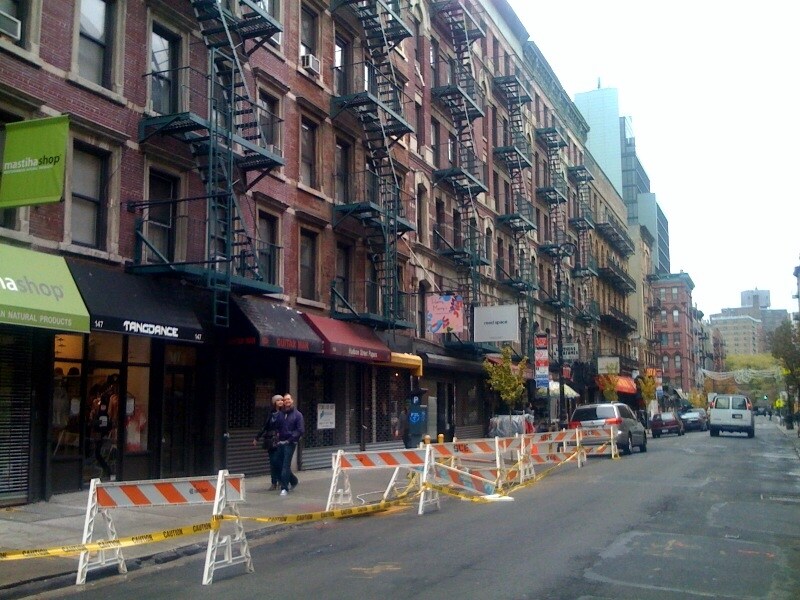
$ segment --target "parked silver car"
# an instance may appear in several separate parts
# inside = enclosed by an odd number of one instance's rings
[[[573,413],[569,424],[570,428],[586,428],[615,426],[617,430],[617,447],[626,454],[630,454],[634,446],[638,447],[641,452],[647,452],[647,436],[645,427],[635,416],[629,406],[623,403],[599,403],[579,406]],[[585,444],[592,445],[588,439]]]

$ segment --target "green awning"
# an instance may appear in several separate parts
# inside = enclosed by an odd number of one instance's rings
[[[0,323],[85,333],[89,333],[89,314],[65,261],[62,257],[0,244]]]

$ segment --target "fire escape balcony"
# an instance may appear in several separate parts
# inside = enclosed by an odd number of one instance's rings
[[[662,308],[662,303],[660,298],[653,298],[650,303],[647,307],[647,311],[649,315],[653,316],[659,314]]]
[[[572,270],[572,275],[576,278],[597,277],[599,273],[598,260],[589,253],[585,256],[579,254],[576,263]]]
[[[548,204],[554,204],[565,203],[567,200],[567,185],[566,178],[562,175],[558,173],[551,177],[550,185],[541,186],[536,188],[536,196],[538,200]]]
[[[513,74],[506,75],[499,72],[500,70],[496,64],[492,64],[493,80],[493,86],[504,97],[507,107],[523,105],[529,103],[532,99],[525,88],[525,83],[515,68]]]
[[[563,288],[560,299],[555,291],[552,292],[540,287],[538,295],[538,299],[541,304],[553,310],[565,310],[573,306],[572,300],[568,290],[564,289]]]
[[[469,227],[466,234],[458,227],[453,227],[452,223],[440,222],[433,227],[433,242],[434,250],[441,256],[451,259],[458,266],[486,266],[491,265],[486,256],[481,232],[476,227]]]
[[[371,169],[359,172],[339,175],[336,179],[334,194],[334,227],[348,216],[358,220],[368,229],[384,231],[399,236],[415,230],[415,226],[408,220],[399,216],[402,212],[399,208],[410,202],[411,198],[400,186],[396,185],[392,177],[385,177]]]
[[[587,302],[580,302],[576,303],[574,315],[576,319],[588,325],[600,322],[600,313],[599,304],[595,299]]]
[[[248,56],[264,45],[276,34],[283,31],[281,23],[265,9],[259,0],[236,0],[240,7],[240,15],[237,16],[216,0],[193,0],[191,5],[195,8],[198,20],[204,25],[203,32],[212,46],[220,48],[228,47],[227,30],[242,40],[248,40],[253,43],[244,51]],[[228,24],[227,29],[220,20],[221,12]]]
[[[526,292],[533,291],[538,289],[538,284],[536,280],[536,276],[530,263],[525,264],[518,267],[514,265],[507,267],[506,262],[502,259],[498,259],[495,264],[496,268],[496,272],[495,279],[501,284],[512,288],[520,292]]]
[[[380,282],[369,280],[353,280],[337,277],[331,282],[331,316],[336,319],[360,324],[379,329],[385,329],[389,326],[400,329],[415,329],[414,317],[416,313],[415,298],[413,294],[402,292],[396,292],[397,296],[393,304],[395,308],[393,315],[385,315],[386,311],[384,306],[385,300],[382,295],[382,286]]]
[[[600,321],[609,327],[628,333],[636,331],[638,325],[636,320],[617,308],[612,306],[602,311],[600,315]]]
[[[524,196],[516,197],[514,204],[513,212],[497,216],[498,224],[508,227],[513,233],[522,233],[535,231],[537,227],[534,221],[534,210],[533,206]]]
[[[452,139],[449,143],[443,143],[433,147],[435,169],[433,175],[435,183],[445,182],[450,184],[458,195],[473,196],[483,192],[487,192],[488,168],[486,164],[479,159],[472,148]]]
[[[334,68],[334,91],[331,100],[331,119],[346,110],[357,116],[364,125],[368,141],[379,142],[384,139],[384,135],[396,141],[404,135],[413,132],[413,128],[404,116],[407,99],[398,85],[389,77],[385,75],[369,62],[360,62],[349,66]]]
[[[225,98],[225,92],[219,84],[212,82],[207,75],[189,67],[149,73],[145,76],[150,79],[153,92],[153,110],[139,121],[139,143],[143,144],[158,136],[171,137],[192,146],[193,155],[198,155],[211,144],[218,144],[219,132],[224,132],[227,148],[233,151],[235,166],[244,172],[257,171],[265,172],[285,164],[281,143],[283,121],[258,103],[235,93],[229,98]],[[209,115],[209,85],[216,100],[213,104],[213,114]],[[175,83],[180,81],[184,88],[184,94],[179,98]],[[232,122],[225,116],[231,113],[235,114]]]
[[[430,12],[449,24],[451,28],[454,42],[469,45],[474,41],[484,37],[486,34],[476,17],[467,9],[466,4],[463,0],[433,0],[430,5]]]
[[[431,90],[432,97],[445,105],[452,114],[462,111],[466,106],[466,115],[469,122],[484,116],[485,96],[474,76],[467,66],[455,59],[441,60],[437,70],[438,78]]]
[[[387,53],[399,44],[402,40],[413,36],[413,32],[401,17],[399,13],[399,2],[380,0],[374,0],[367,2],[360,0],[332,0],[329,10],[332,14],[342,6],[349,6],[356,14],[364,26],[365,36],[368,47],[384,47]]]
[[[627,257],[635,253],[635,246],[633,241],[628,234],[625,226],[611,215],[605,215],[604,221],[596,223],[596,228],[600,235],[622,255]]]
[[[142,216],[136,220],[134,255],[133,263],[127,267],[131,272],[179,275],[188,279],[201,280],[207,276],[209,270],[222,270],[227,259],[231,264],[231,289],[243,293],[271,294],[282,293],[283,289],[279,284],[279,267],[282,262],[282,247],[253,239],[240,229],[236,229],[231,237],[232,247],[229,260],[221,252],[210,265],[206,251],[208,223],[201,213],[205,212],[205,197],[143,203]],[[177,207],[179,203],[185,203],[189,212],[198,207],[196,215],[178,215]],[[136,205],[129,203],[129,210],[137,210]]]
[[[608,260],[604,266],[600,267],[598,275],[621,293],[626,294],[632,293],[636,291],[636,285],[635,281],[624,269],[620,264],[613,260]]]
[[[530,144],[521,132],[514,132],[509,135],[503,136],[502,145],[494,148],[493,153],[495,159],[503,165],[508,172],[517,169],[523,169],[532,167],[532,149]]]

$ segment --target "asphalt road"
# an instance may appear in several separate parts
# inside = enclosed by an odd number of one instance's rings
[[[235,598],[239,599],[296,598],[320,600],[441,598],[476,599],[638,599],[719,598],[800,599],[800,462],[792,440],[764,418],[758,418],[755,438],[724,434],[717,438],[698,432],[649,440],[648,451],[617,459],[593,458],[583,470],[568,464],[533,486],[516,492],[514,502],[479,504],[443,498],[441,510],[420,516],[410,509],[370,517],[305,525],[258,539],[250,544],[256,573],[247,574],[241,565],[217,572],[212,586],[202,586],[203,555],[199,555],[123,575],[97,575],[84,587],[49,592],[38,597],[113,598],[117,600],[155,598]]]

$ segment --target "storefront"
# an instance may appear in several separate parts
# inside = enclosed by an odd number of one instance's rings
[[[225,466],[230,470],[251,475],[260,475],[268,472],[266,453],[260,446],[254,448],[251,441],[260,429],[269,411],[272,395],[291,393],[298,399],[298,408],[306,415],[304,396],[297,391],[297,379],[302,380],[314,372],[315,358],[323,353],[323,342],[314,332],[299,312],[285,305],[261,297],[234,297],[230,335],[226,342],[226,360],[229,384],[225,414],[227,438]]]
[[[470,439],[484,437],[488,426],[490,408],[489,397],[485,392],[485,381],[486,377],[482,361],[462,358],[427,352],[421,352],[425,375],[420,380],[419,387],[427,389],[428,423],[428,432],[434,440],[440,432],[448,442],[455,436],[461,439]]]
[[[47,476],[49,452],[47,442],[51,426],[50,422],[54,340],[61,335],[80,335],[89,331],[89,315],[73,278],[62,257],[0,244],[0,506],[25,503],[48,497],[49,480]],[[68,397],[59,399],[58,407],[52,409],[57,415],[58,422],[68,422],[72,406]]]
[[[173,280],[128,274],[119,269],[70,258],[67,263],[89,311],[91,332],[87,335],[62,333],[55,336],[53,344],[51,423],[48,439],[49,446],[51,491],[55,493],[80,489],[92,479],[116,480],[179,477],[207,471],[211,464],[207,445],[213,409],[213,369],[202,369],[205,334],[193,308],[192,291]]]

